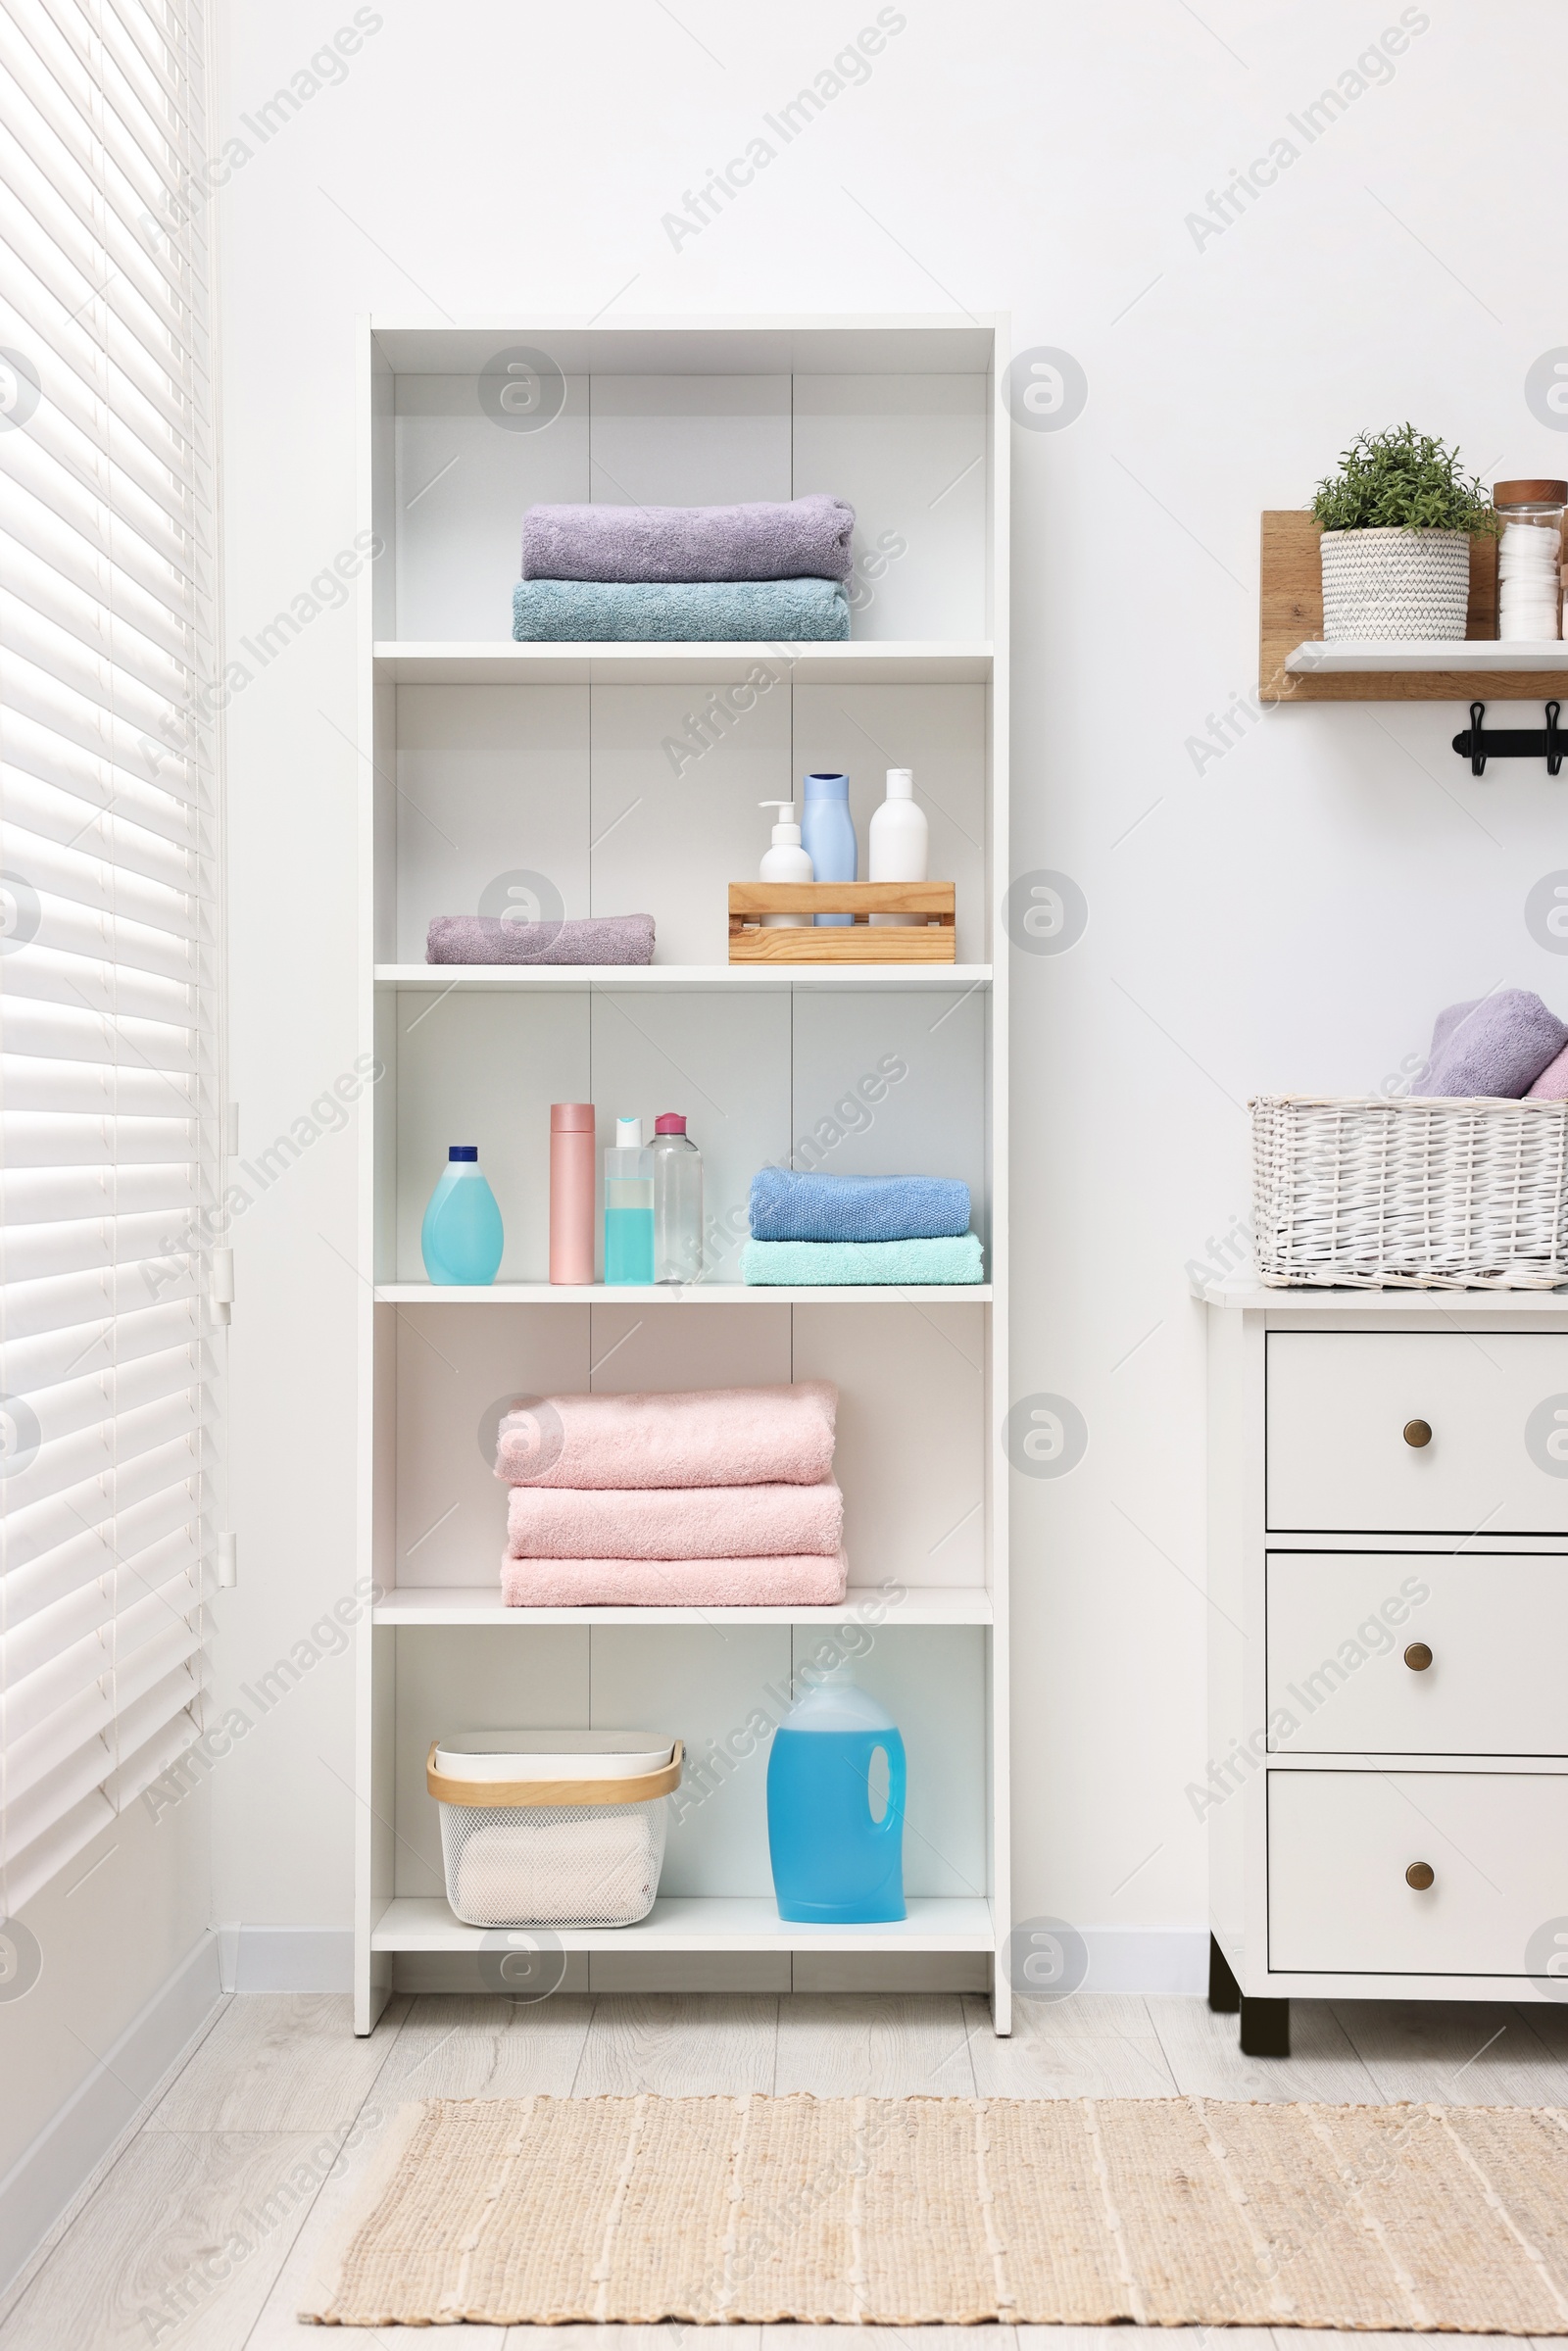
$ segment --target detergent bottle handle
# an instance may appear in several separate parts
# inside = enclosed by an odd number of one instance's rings
[[[895,1739],[887,1744],[879,1739],[868,1760],[867,1778],[869,1783],[870,1766],[878,1753],[882,1753],[887,1761],[889,1775],[887,1804],[882,1819],[871,1823],[876,1834],[885,1835],[902,1834],[906,1787],[906,1759],[902,1739],[895,1735]]]

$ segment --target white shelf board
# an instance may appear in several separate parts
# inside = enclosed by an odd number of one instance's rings
[[[485,1626],[629,1626],[710,1624],[825,1624],[851,1621],[877,1626],[989,1625],[994,1620],[990,1593],[981,1587],[907,1588],[896,1603],[878,1586],[851,1587],[842,1602],[826,1605],[666,1607],[517,1608],[502,1605],[494,1583],[479,1587],[413,1587],[387,1592],[372,1610],[375,1625],[396,1627]]]
[[[1285,667],[1291,673],[1495,671],[1568,669],[1568,643],[1561,640],[1346,640],[1301,642],[1287,657]]]
[[[1277,1287],[1244,1279],[1194,1285],[1194,1295],[1208,1305],[1235,1310],[1342,1316],[1352,1311],[1451,1321],[1516,1315],[1568,1317],[1568,1288],[1544,1291],[1475,1289],[1468,1290],[1338,1287]]]
[[[623,1928],[564,1928],[550,1933],[565,1951],[653,1950],[677,1951],[788,1951],[828,1947],[843,1952],[874,1952],[893,1948],[938,1952],[991,1952],[995,1946],[990,1905],[983,1897],[908,1897],[906,1920],[871,1926],[821,1927],[781,1921],[771,1896],[661,1896],[645,1921]],[[371,1930],[371,1948],[377,1951],[477,1951],[505,1947],[506,1930],[481,1930],[459,1923],[443,1898],[401,1896],[392,1898]],[[530,1940],[528,1930],[515,1930],[519,1942]]]
[[[444,1286],[416,1282],[376,1285],[373,1295],[377,1304],[542,1304],[546,1303],[668,1305],[813,1303],[992,1303],[994,1295],[990,1283],[962,1285],[771,1286],[716,1283],[690,1286],[555,1285],[548,1283],[507,1283]]]
[[[740,682],[759,662],[774,669],[786,664],[801,683],[983,683],[991,677],[994,654],[989,642],[935,641],[646,643],[550,643],[499,641],[376,642],[373,650],[376,680],[398,684],[529,684],[573,683],[633,684],[688,681]]]
[[[433,324],[375,316],[370,326],[381,355],[396,373],[472,376],[482,370],[508,343],[543,341],[551,360],[565,373],[786,374],[988,374],[994,364],[994,334],[1005,314],[966,313],[957,324],[950,313],[881,314],[855,318],[832,313],[758,314],[744,318],[668,313],[603,325],[577,317],[523,315],[512,322]]]
[[[543,992],[593,989],[662,991],[730,990],[775,991],[800,987],[913,990],[917,992],[990,990],[993,984],[992,964],[911,964],[858,965],[834,964],[548,965],[432,965],[417,963],[375,965],[375,985],[400,992],[444,995],[455,990],[472,993]]]

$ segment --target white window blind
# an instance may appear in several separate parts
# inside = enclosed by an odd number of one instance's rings
[[[201,200],[206,80],[201,0],[0,0],[0,1915],[14,1914],[199,1733],[214,1410],[213,1339],[199,1243],[218,1175],[218,867],[210,720],[198,697],[215,664],[208,598],[214,579],[206,208]]]

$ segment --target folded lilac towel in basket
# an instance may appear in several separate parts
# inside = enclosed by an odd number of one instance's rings
[[[811,1485],[773,1483],[740,1486],[589,1491],[513,1486],[508,1498],[508,1554],[514,1558],[607,1558],[684,1560],[797,1554],[836,1554],[843,1545],[844,1495],[830,1477]]]
[[[810,1380],[788,1385],[669,1394],[560,1395],[516,1403],[499,1424],[496,1475],[511,1484],[554,1488],[598,1489],[692,1488],[778,1483],[811,1487],[830,1477],[839,1391],[829,1382]]]
[[[835,497],[815,493],[795,500],[690,508],[605,504],[539,504],[526,511],[522,531],[522,577],[626,583],[687,583],[784,579],[810,576],[842,581],[851,577],[855,509]]]
[[[1533,992],[1512,989],[1445,1008],[1436,1019],[1429,1062],[1412,1083],[1411,1093],[1422,1097],[1521,1099],[1568,1045],[1568,1029]]]
[[[425,960],[431,964],[466,964],[647,965],[654,960],[655,919],[646,913],[610,917],[526,921],[469,915],[437,916],[429,923]]]
[[[511,1607],[832,1605],[845,1599],[848,1562],[842,1551],[832,1555],[812,1554],[692,1560],[581,1560],[503,1559],[501,1580],[503,1604]]]

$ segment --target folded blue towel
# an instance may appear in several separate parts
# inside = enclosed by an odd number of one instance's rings
[[[825,1286],[891,1285],[907,1287],[980,1283],[984,1279],[981,1244],[973,1234],[956,1237],[881,1242],[786,1242],[747,1241],[742,1251],[742,1281],[753,1286]]]
[[[520,579],[514,590],[514,639],[525,641],[575,642],[613,641],[839,641],[850,637],[850,607],[844,586],[836,580],[805,577],[756,582],[661,583],[609,583],[547,579]]]
[[[1534,993],[1510,988],[1481,1000],[1453,1004],[1437,1015],[1429,1063],[1412,1081],[1412,1094],[1425,1097],[1521,1099],[1568,1043],[1568,1030]]]
[[[971,1208],[969,1187],[961,1181],[921,1176],[834,1176],[766,1166],[754,1177],[750,1197],[750,1228],[753,1239],[765,1242],[831,1242],[885,1243],[966,1235],[969,1229]]]

